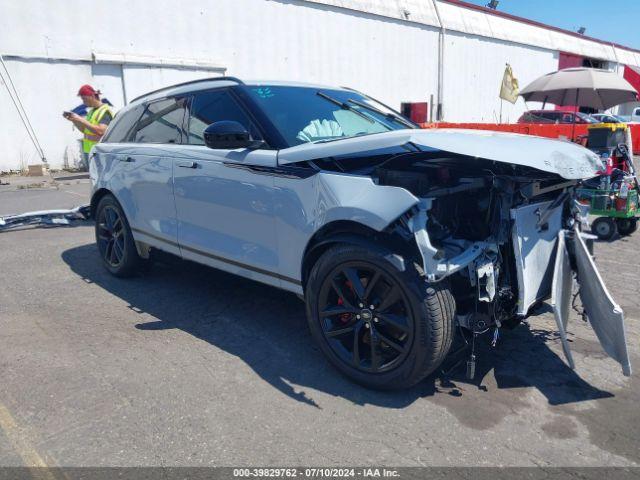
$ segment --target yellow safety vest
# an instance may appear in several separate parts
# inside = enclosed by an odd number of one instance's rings
[[[90,110],[87,115],[86,118],[89,123],[93,125],[98,125],[105,114],[108,112],[113,119],[114,114],[110,106],[105,103],[98,107]],[[89,153],[92,147],[100,140],[101,136],[96,134],[86,127],[83,131],[84,136],[82,144],[83,144],[83,153]]]

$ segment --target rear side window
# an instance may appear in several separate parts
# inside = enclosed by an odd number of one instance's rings
[[[186,98],[171,98],[158,101],[148,104],[144,113],[137,124],[134,137],[134,141],[138,143],[186,143],[186,134],[183,127],[186,110]]]
[[[141,105],[122,113],[116,114],[115,118],[105,135],[102,141],[104,143],[121,143],[128,142],[137,121],[140,117],[145,107]]]
[[[525,122],[536,123],[548,123],[549,119],[544,111],[532,111],[524,114],[523,117]]]
[[[203,133],[207,126],[218,121],[235,121],[243,125],[250,133],[253,139],[260,140],[262,136],[253,122],[236,101],[227,89],[214,90],[196,93],[193,98],[190,110],[188,133],[188,143],[196,145],[205,145]]]

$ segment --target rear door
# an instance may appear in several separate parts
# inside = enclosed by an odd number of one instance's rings
[[[125,171],[123,188],[119,196],[132,229],[135,238],[175,254],[180,254],[177,242],[177,221],[175,209],[173,186],[173,156],[182,143],[187,141],[184,125],[188,97],[173,97],[151,102],[147,105],[132,134],[131,141],[136,145],[121,156],[122,170]]]
[[[91,179],[95,182],[94,191],[100,188],[105,188],[113,192],[122,203],[121,197],[128,198],[128,193],[123,191],[125,180],[125,173],[129,170],[124,163],[128,153],[134,151],[135,145],[130,144],[130,137],[139,119],[144,111],[145,105],[140,105],[117,113],[115,120],[111,122],[102,140],[96,144],[91,153],[89,165]],[[125,208],[125,214],[129,212],[129,208]]]
[[[220,88],[214,90],[199,92],[193,96],[188,119],[188,146],[181,147],[181,156],[174,159],[175,200],[178,222],[178,240],[184,257],[266,283],[280,286],[277,246],[273,214],[274,202],[274,170],[276,166],[276,150],[262,149],[257,150],[241,149],[210,149],[204,145],[203,131],[209,124],[224,120],[236,121],[244,125],[251,133],[254,139],[263,138],[249,112],[242,107],[230,89]]]

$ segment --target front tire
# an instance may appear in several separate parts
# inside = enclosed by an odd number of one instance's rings
[[[385,253],[361,246],[339,245],[327,250],[312,268],[306,288],[307,317],[312,335],[331,363],[342,373],[359,384],[376,389],[392,389],[407,388],[421,381],[441,364],[451,347],[454,331],[455,301],[445,283],[427,284],[409,261],[405,272],[400,271],[385,258]]]
[[[112,195],[107,194],[100,201],[96,209],[95,233],[97,246],[104,266],[113,275],[119,277],[131,277],[141,266],[143,261],[138,254],[129,223],[120,205]]]

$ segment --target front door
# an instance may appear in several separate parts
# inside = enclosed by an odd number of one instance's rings
[[[267,170],[276,166],[276,151],[239,149],[233,150],[214,150],[204,146],[203,131],[209,124],[223,120],[236,120],[249,129],[255,138],[260,138],[260,133],[229,91],[223,88],[194,94],[190,111],[188,133],[189,145],[183,146],[174,158],[174,184],[175,200],[178,223],[178,240],[183,257],[273,285],[280,286],[273,206],[274,200],[274,178]]]

